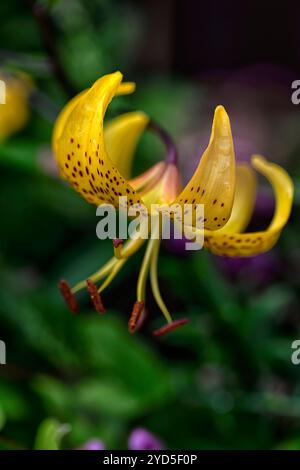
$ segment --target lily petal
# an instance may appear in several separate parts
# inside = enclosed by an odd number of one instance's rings
[[[145,129],[149,121],[148,116],[142,112],[137,111],[123,114],[109,121],[104,130],[104,138],[106,150],[110,159],[117,168],[123,177],[127,179],[130,177],[130,174],[133,157],[139,138]]]
[[[136,88],[136,86],[135,82],[122,82],[119,86],[119,87],[116,94],[119,95],[125,95],[130,94],[134,92]]]
[[[235,155],[230,123],[229,118],[223,106],[218,106],[215,111],[214,116],[211,135],[209,143],[192,178],[174,202],[183,206],[185,204],[193,204],[193,208],[198,204],[204,204],[205,210],[205,215],[204,224],[205,228],[212,230],[216,230],[225,225],[230,216],[232,208],[235,190]]]
[[[103,127],[103,120],[107,107],[119,88],[123,76],[119,71],[101,78],[87,91],[82,93],[79,97],[75,97],[69,105],[69,109],[62,112],[57,124],[58,128],[54,129],[54,143],[53,148],[60,168],[64,176],[74,188],[89,202],[97,205],[103,203],[110,203],[117,207],[119,203],[119,196],[127,196],[130,204],[137,204],[141,202],[139,196],[121,174],[108,156],[105,147]]]
[[[256,188],[257,184],[255,172],[253,170],[248,164],[237,165],[236,172],[236,186],[234,200],[231,215],[228,221],[224,227],[220,229],[217,233],[232,233],[243,232],[247,226],[251,218],[255,204]]]
[[[293,198],[293,182],[285,170],[278,165],[273,163],[268,163],[262,156],[252,156],[252,163],[253,167],[267,178],[271,184],[275,192],[276,206],[274,215],[271,223],[267,230],[250,233],[232,233],[229,226],[229,232],[224,229],[215,232],[209,231],[205,231],[205,247],[215,254],[233,257],[243,257],[252,256],[270,250],[274,245],[278,239],[283,228],[287,222],[291,211]]]
[[[5,103],[0,103],[0,140],[1,142],[15,133],[21,130],[26,124],[29,118],[30,113],[29,98],[31,92],[33,88],[33,85],[30,79],[27,75],[19,74],[19,76],[14,76],[3,74],[0,70],[0,81],[6,83],[5,94]]]
[[[147,170],[143,173],[134,178],[129,180],[132,187],[137,191],[142,194],[147,191],[151,188],[159,181],[165,170],[166,166],[165,162],[160,161]]]
[[[58,116],[55,124],[52,139],[52,144],[55,151],[57,148],[57,142],[60,137],[67,119],[72,111],[78,103],[81,98],[82,98],[84,94],[88,92],[88,89],[81,92],[74,97],[67,103]],[[116,92],[116,96],[121,95],[129,94],[134,92],[136,87],[134,82],[121,82]],[[56,150],[55,154],[56,156]]]
[[[66,178],[64,171],[64,167],[60,163],[58,157],[58,144],[68,118],[71,113],[80,100],[83,96],[88,90],[84,90],[74,97],[67,103],[59,114],[56,120],[53,131],[52,136],[52,146],[55,158],[60,169],[61,175],[62,177]]]

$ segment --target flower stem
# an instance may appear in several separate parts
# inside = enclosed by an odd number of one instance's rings
[[[51,20],[45,7],[35,0],[27,0],[27,2],[32,11],[40,30],[46,51],[50,60],[53,72],[59,82],[69,97],[76,95],[76,90],[73,86],[66,74],[64,69],[61,64],[55,45],[54,36],[53,26]]]
[[[177,155],[177,151],[173,140],[169,134],[158,124],[155,121],[151,120],[150,121],[148,125],[148,128],[154,132],[159,136],[166,146],[167,152],[165,160],[166,163],[171,163],[177,165],[178,158]]]

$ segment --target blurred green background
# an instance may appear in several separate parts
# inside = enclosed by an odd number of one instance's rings
[[[264,25],[263,13],[254,28],[251,16],[245,19],[245,34],[239,27],[240,10],[216,13],[208,5],[199,7],[200,2],[89,0],[58,0],[37,2],[47,17],[46,24],[38,21],[32,10],[32,2],[1,2],[0,56],[1,70],[7,73],[26,72],[34,83],[30,119],[26,128],[0,143],[0,339],[6,343],[8,364],[0,366],[0,449],[34,448],[40,424],[39,446],[51,448],[61,432],[50,418],[71,426],[59,444],[62,449],[76,448],[91,438],[99,438],[110,449],[126,449],[129,434],[135,427],[144,427],[160,438],[168,449],[246,449],[277,448],[300,449],[300,368],[291,363],[292,341],[300,339],[299,304],[299,244],[300,108],[291,104],[291,81],[298,78],[300,44],[294,44],[293,13],[285,12],[282,34],[287,51],[268,40],[261,49],[245,35],[250,27],[259,35]],[[208,141],[213,109],[220,102],[226,106],[231,117],[238,159],[246,159],[254,152],[260,152],[287,168],[295,181],[296,193],[293,215],[278,244],[271,253],[250,261],[240,260],[232,263],[203,252],[185,256],[178,246],[165,245],[160,254],[159,273],[163,294],[175,318],[188,317],[191,323],[159,341],[151,336],[153,325],[161,326],[159,312],[149,295],[150,322],[135,336],[128,335],[127,322],[135,297],[135,286],[142,253],[136,254],[105,293],[106,315],[100,318],[90,307],[86,295],[81,295],[82,313],[75,318],[67,311],[57,289],[57,282],[62,276],[75,283],[97,269],[112,253],[111,243],[96,240],[96,209],[86,203],[56,176],[50,148],[53,119],[72,93],[84,89],[100,76],[120,69],[128,80],[138,82],[134,96],[116,98],[108,110],[111,117],[126,109],[142,109],[169,131],[179,146],[182,177],[187,181]],[[163,156],[163,148],[156,138],[147,134],[142,139],[137,151],[135,172],[143,170]],[[266,186],[259,195],[252,227],[266,227],[273,211],[270,189]],[[280,15],[276,9],[267,29],[276,31]],[[64,79],[53,68],[53,51],[57,56]]]

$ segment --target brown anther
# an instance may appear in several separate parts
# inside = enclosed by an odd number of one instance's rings
[[[100,294],[97,289],[96,285],[89,279],[88,278],[86,282],[87,284],[87,288],[90,295],[90,297],[94,306],[95,310],[99,313],[103,314],[105,311]]]
[[[130,333],[134,333],[141,325],[139,320],[141,320],[141,316],[144,310],[145,302],[143,301],[136,301],[133,307],[132,313],[128,323],[128,328]]]
[[[142,313],[137,320],[135,331],[137,331],[141,329],[145,321],[148,316],[148,311],[145,307]]]
[[[75,314],[78,313],[79,309],[76,298],[72,292],[70,287],[66,280],[65,281],[64,279],[59,282],[58,286],[63,297],[67,305],[71,312]]]
[[[175,321],[174,321],[158,329],[153,332],[153,336],[158,337],[171,332],[180,327],[188,323],[190,321],[187,319],[180,319]]]

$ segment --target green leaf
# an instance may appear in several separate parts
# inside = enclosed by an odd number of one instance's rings
[[[51,377],[43,376],[33,381],[33,387],[42,399],[49,413],[53,412],[67,420],[80,410],[88,415],[101,416],[130,418],[140,416],[144,413],[162,404],[172,397],[169,371],[152,351],[136,338],[129,335],[127,329],[124,324],[109,313],[106,318],[79,318],[77,323],[78,331],[73,331],[73,338],[77,353],[81,360],[82,369],[87,371],[85,376],[73,379],[71,386]]]
[[[23,139],[12,139],[8,141],[0,144],[0,163],[13,167],[27,171],[32,172],[36,172],[40,171],[37,162],[39,145],[30,141]]]
[[[134,397],[141,402],[141,406],[146,406],[157,402],[165,398],[170,391],[169,386],[169,377],[168,370],[163,363],[137,336],[132,336],[128,334],[127,327],[119,319],[114,317],[110,314],[106,318],[94,319],[81,325],[81,337],[83,353],[87,361],[91,364],[94,369],[99,371],[108,370],[113,377],[118,379],[129,392]]]
[[[22,393],[21,393],[12,385],[7,383],[2,380],[0,384],[0,399],[2,415],[2,420],[4,415],[9,421],[23,419],[28,416],[28,405]]]
[[[0,406],[0,430],[4,427],[6,420],[6,416],[4,411],[1,405]]]
[[[59,450],[62,439],[64,435],[70,431],[70,426],[66,424],[60,424],[56,419],[48,418],[42,422],[38,429],[35,441],[34,450]]]
[[[95,413],[95,409],[97,411],[99,416],[121,417],[126,418],[139,415],[142,409],[145,409],[145,398],[127,387],[125,383],[116,379],[110,379],[98,380],[93,379],[79,384],[76,389],[79,405],[88,412]]]

